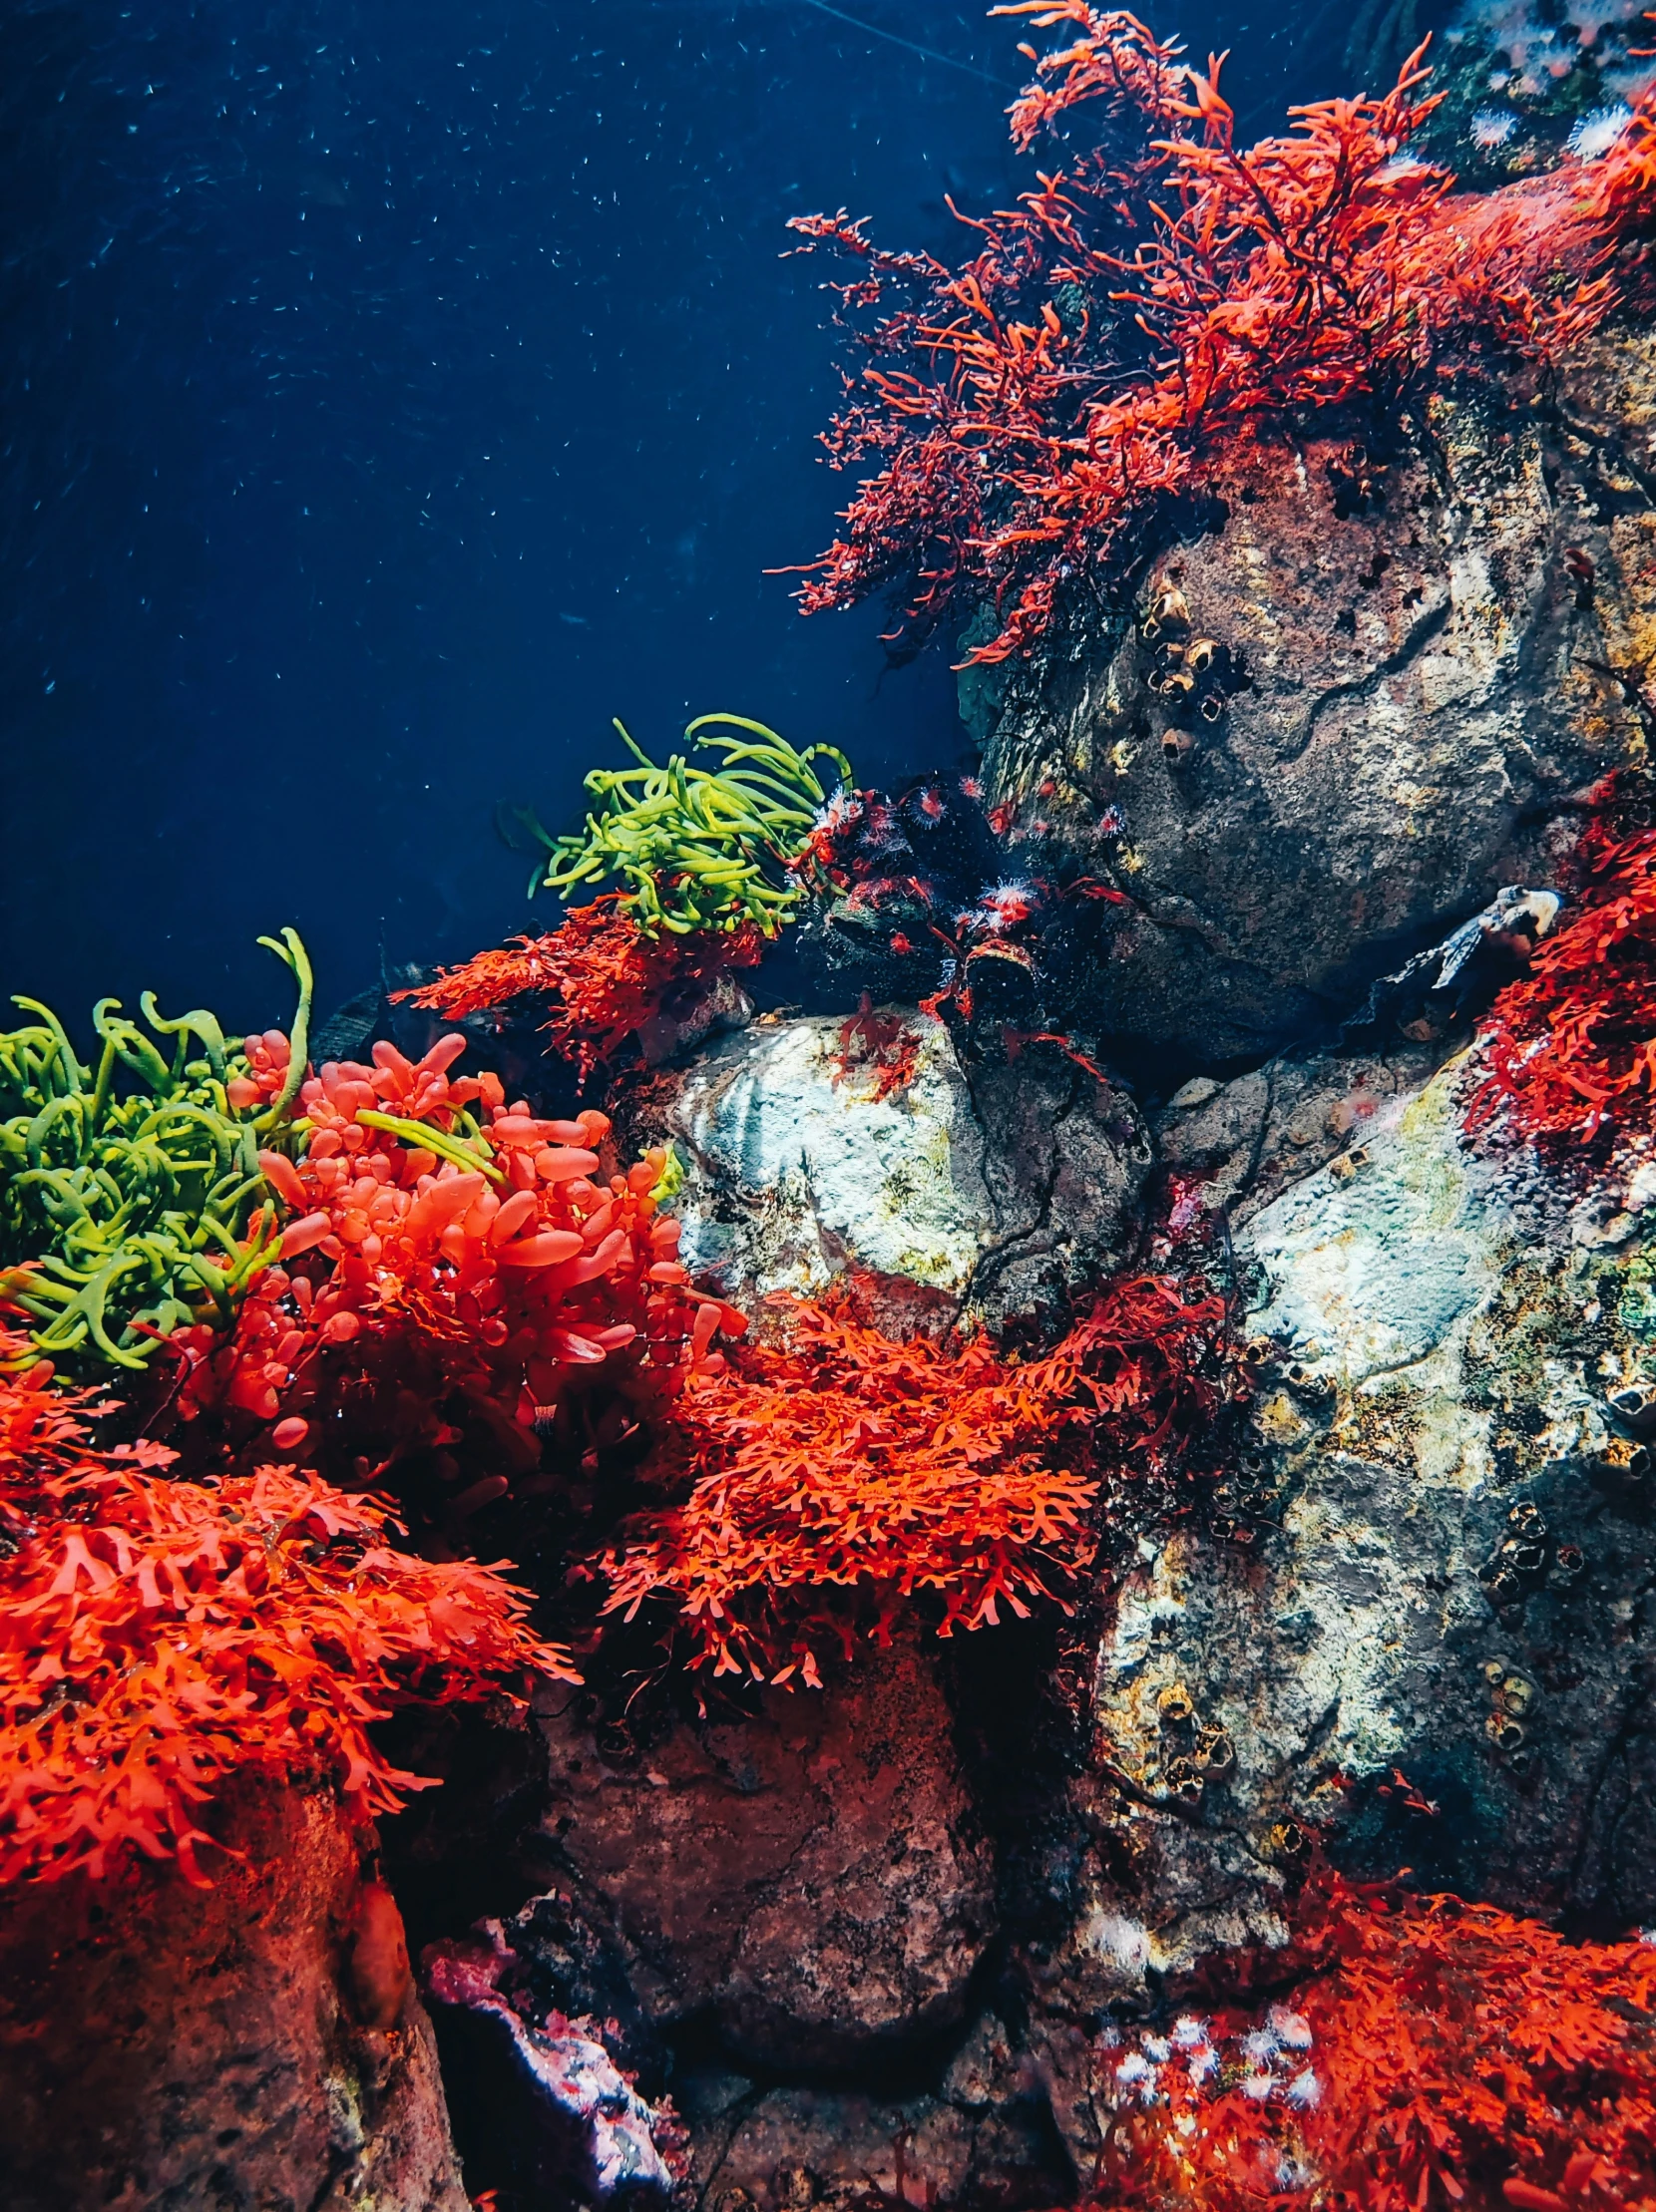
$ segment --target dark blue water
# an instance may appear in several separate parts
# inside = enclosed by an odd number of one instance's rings
[[[1014,30],[966,7],[849,0],[864,29],[809,1],[282,0],[276,5],[14,5],[0,13],[3,402],[0,420],[1,979],[82,1019],[96,994],[217,1006],[229,1024],[277,1018],[286,1000],[256,934],[295,922],[314,950],[324,1006],[373,977],[379,959],[455,959],[527,922],[524,864],[496,840],[495,802],[530,799],[550,823],[573,811],[585,767],[612,757],[611,714],[663,751],[691,712],[729,708],[847,748],[867,781],[959,757],[963,743],[945,651],[887,671],[877,608],[801,621],[773,568],[825,545],[847,489],[813,450],[839,386],[814,264],[782,258],[788,213],[847,204],[890,242],[960,249],[944,200],[1001,205],[1027,177],[1007,148],[1003,111],[1023,76]],[[1255,34],[1212,14],[1177,25],[1202,52],[1217,38],[1244,48],[1231,88],[1272,122],[1282,95],[1326,91],[1289,23]]]

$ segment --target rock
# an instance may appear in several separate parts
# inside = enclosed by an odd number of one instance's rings
[[[1200,1065],[1263,1055],[1350,1012],[1370,979],[1485,905],[1502,883],[1552,885],[1587,786],[1646,749],[1636,674],[1656,647],[1650,567],[1652,475],[1642,461],[1656,384],[1656,344],[1621,334],[1582,350],[1569,389],[1592,398],[1574,429],[1541,411],[1435,402],[1429,434],[1390,457],[1378,509],[1342,496],[1343,442],[1321,437],[1281,446],[1271,480],[1219,481],[1223,527],[1167,553],[1197,629],[1221,641],[1241,673],[1219,722],[1195,722],[1189,751],[1173,766],[1162,755],[1168,713],[1148,684],[1152,652],[1124,623],[1058,635],[996,684],[974,683],[970,699],[996,798],[1040,811],[1090,870],[1103,855],[1133,901],[1100,975],[1095,1028],[1140,1053],[1171,1047]],[[1561,563],[1564,547],[1583,547],[1596,565],[1597,585],[1583,595]]]
[[[700,2068],[683,2080],[684,2109],[698,2146],[693,2177],[699,2200],[711,2212],[807,2212],[811,2206],[866,2206],[871,2182],[894,2202],[924,2205],[939,2202],[1051,2203],[1065,2193],[1069,2179],[1054,2151],[1041,2081],[1028,2061],[1015,2055],[1005,2025],[992,2013],[984,2015],[934,2093],[882,2094],[862,2088],[764,2087],[742,2077]]]
[[[1096,2147],[1091,2087],[1108,2056],[1091,2024],[1110,2005],[1134,2011],[1263,1975],[1287,1931],[1280,1912],[1309,1830],[1326,1830],[1334,1857],[1367,1878],[1411,1867],[1416,1884],[1619,1933],[1656,1911],[1656,1853],[1651,1847],[1656,1728],[1645,1687],[1656,1653],[1656,1543],[1648,1449],[1636,1440],[1656,1338],[1656,1245],[1610,1195],[1629,1231],[1606,1250],[1572,1243],[1570,1194],[1521,1151],[1476,1156],[1460,1140],[1457,1066],[1381,1105],[1364,1131],[1361,1169],[1321,1168],[1256,1213],[1237,1241],[1255,1286],[1246,1327],[1276,1342],[1253,1408],[1252,1487],[1240,1545],[1191,1528],[1144,1540],[1097,1648],[1091,1717],[1102,1752],[1067,1784],[1064,1822],[1094,1838],[1058,1939],[1023,1953],[1032,2006],[1030,2040],[1076,2163]]]
[[[951,1722],[927,1652],[903,1638],[888,1651],[866,1655],[848,1679],[819,1694],[766,1692],[758,1716],[680,1725],[636,1755],[607,1752],[573,1713],[546,1702],[538,1715],[550,1755],[551,1803],[545,1820],[581,1910],[616,1933],[644,2012],[667,2027],[710,2013],[730,2049],[766,2064],[830,2072],[924,2043],[962,2019],[971,1978],[994,1929],[993,1868],[952,1747]],[[521,1915],[512,1943],[532,1954],[536,1938]]]
[[[516,2186],[576,2194],[583,2203],[670,2199],[680,2176],[673,2121],[650,2107],[613,2061],[596,2023],[541,2009],[521,1986],[518,1958],[497,1921],[486,1921],[469,1939],[442,1941],[428,1948],[424,1958],[426,1986],[451,2031],[471,2030],[471,2069],[479,2092],[472,2104],[498,2115],[492,2178],[508,2173]]]
[[[911,1026],[914,1080],[882,1100],[869,1074],[836,1075],[842,1024],[810,1019],[771,1021],[722,1039],[696,1061],[652,1086],[629,1126],[638,1144],[671,1137],[689,1171],[674,1208],[684,1225],[685,1264],[714,1278],[726,1296],[750,1305],[778,1289],[810,1293],[853,1272],[892,1326],[940,1329],[967,1313],[998,1321],[1047,1306],[1065,1290],[1116,1267],[1135,1233],[1134,1204],[1150,1163],[1142,1123],[1130,1099],[1067,1063],[1037,1068],[1030,1061],[964,1073],[941,1023],[895,1010]]]
[[[400,1986],[393,2026],[365,2025],[350,2006],[352,1935],[364,1927],[361,1837],[346,1825],[331,1795],[236,1784],[214,1812],[215,1831],[239,1857],[219,1861],[210,1890],[192,1887],[172,1868],[143,1870],[125,1884],[66,1881],[0,1893],[0,2095],[5,2107],[6,2212],[129,2212],[160,2205],[303,2206],[321,2212],[396,2206],[399,2212],[469,2212],[452,2145],[430,2024],[418,2002],[385,1966],[397,1945],[384,1892],[365,1917],[378,1933],[373,1995],[379,2018]]]
[[[1224,1084],[1200,1077],[1183,1086],[1151,1122],[1159,1160],[1173,1176],[1189,1180],[1204,1211],[1226,1210],[1236,1228],[1287,1188],[1362,1140],[1381,1104],[1418,1088],[1442,1060],[1444,1047],[1399,1039],[1379,1053],[1359,1054],[1296,1052]]]

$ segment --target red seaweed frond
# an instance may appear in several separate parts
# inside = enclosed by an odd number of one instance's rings
[[[837,1051],[831,1063],[835,1087],[858,1075],[871,1077],[871,1086],[862,1094],[865,1103],[879,1103],[910,1088],[918,1071],[921,1040],[899,1012],[878,1012],[865,990],[858,1011],[841,1024]]]
[[[1467,1102],[1466,1127],[1474,1133],[1486,1128],[1503,1106],[1508,1124],[1532,1140],[1589,1140],[1609,1123],[1623,1133],[1656,1125],[1656,832],[1646,830],[1598,855],[1583,892],[1583,909],[1537,946],[1528,972],[1499,993],[1484,1028],[1485,1070]]]
[[[708,992],[726,971],[755,966],[764,954],[764,937],[752,922],[729,931],[647,935],[617,893],[572,910],[556,930],[480,953],[428,983],[393,995],[456,1020],[533,993],[552,1001],[545,1027],[558,1051],[577,1060],[583,1082],[674,1000],[686,1008]]]
[[[605,1611],[633,1617],[648,1600],[670,1603],[691,1663],[768,1680],[818,1682],[822,1638],[846,1637],[857,1606],[872,1607],[880,1635],[900,1604],[925,1595],[942,1603],[941,1635],[997,1623],[1003,1608],[1024,1617],[1035,1601],[1055,1599],[1096,1548],[1087,1523],[1104,1464],[1142,1472],[1163,1462],[1208,1419],[1217,1400],[1198,1365],[1225,1323],[1222,1301],[1209,1295],[1187,1301],[1165,1281],[1143,1278],[1113,1286],[1050,1354],[1019,1365],[979,1338],[956,1350],[891,1339],[841,1306],[792,1305],[783,1344],[740,1351],[734,1371],[680,1401],[694,1484],[684,1505],[651,1515],[602,1562],[612,1589]]]
[[[359,1820],[392,1810],[424,1781],[391,1765],[365,1731],[399,1706],[483,1697],[533,1670],[575,1680],[566,1653],[535,1640],[525,1625],[527,1602],[490,1567],[423,1562],[390,1547],[384,1509],[279,1466],[206,1485],[166,1479],[172,1453],[148,1444],[104,1450],[88,1440],[86,1396],[45,1388],[33,1377],[0,1376],[0,1524],[8,1541],[0,1566],[0,1881],[113,1872],[128,1855],[177,1859],[200,1880],[198,1810],[232,1770],[329,1781]]]
[[[1071,46],[1036,58],[1030,47],[1020,49],[1036,62],[1036,77],[1009,111],[1015,148],[1028,153],[1041,133],[1050,130],[1066,112],[1084,102],[1101,101],[1104,124],[1126,119],[1153,124],[1178,112],[1178,89],[1186,71],[1179,65],[1180,44],[1158,42],[1144,24],[1126,10],[1099,10],[1084,0],[1013,0],[988,11],[995,17],[1033,17],[1034,27],[1044,29],[1060,23],[1078,25],[1083,35]]]
[[[1645,95],[1621,143],[1598,164],[1574,163],[1486,195],[1455,193],[1451,176],[1413,160],[1405,150],[1435,106],[1419,49],[1388,93],[1295,108],[1289,133],[1241,151],[1214,59],[1205,74],[1179,64],[1133,17],[1073,0],[1024,1],[1005,12],[1080,27],[1076,44],[1036,60],[1036,81],[1012,111],[1017,145],[1089,114],[1102,136],[1007,209],[973,221],[977,256],[951,274],[924,257],[881,255],[845,216],[796,218],[791,227],[856,259],[853,282],[838,289],[868,359],[825,443],[836,466],[870,465],[844,515],[844,534],[806,572],[799,599],[807,613],[891,589],[903,611],[898,634],[917,645],[942,624],[993,607],[994,631],[969,646],[967,662],[995,662],[1034,646],[1069,581],[1126,558],[1163,502],[1199,490],[1203,467],[1247,439],[1340,403],[1396,403],[1411,384],[1491,351],[1548,362],[1597,325],[1638,270],[1615,256],[1656,217],[1656,105]]]
[[[1301,1896],[1290,1957],[1308,1980],[1262,2014],[1186,2015],[1161,2031],[1097,2052],[1103,2104],[1111,2119],[1092,2206],[1188,2212],[1256,2212],[1261,2204],[1324,2203],[1358,2212],[1407,2212],[1457,2204],[1473,2212],[1610,2212],[1656,2202],[1656,1946],[1574,1944],[1541,1924],[1447,1896],[1415,1897],[1358,1889],[1326,1873]]]

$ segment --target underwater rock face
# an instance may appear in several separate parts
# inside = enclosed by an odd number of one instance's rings
[[[822,1694],[765,1692],[760,1716],[680,1725],[644,1753],[607,1750],[573,1714],[544,1700],[536,1715],[550,1754],[551,1801],[544,1822],[581,1910],[617,1936],[641,2010],[660,2027],[711,2012],[729,2047],[767,2064],[823,2070],[869,2061],[935,2034],[962,2017],[968,1984],[994,1929],[993,1867],[952,1748],[951,1721],[928,1653],[902,1640]],[[526,1915],[511,1935],[519,1954],[533,1953],[535,1926]]]
[[[1641,1371],[1656,1331],[1656,1281],[1645,1187],[1577,1208],[1527,1151],[1480,1159],[1460,1144],[1453,1068],[1382,1106],[1350,1150],[1255,1213],[1237,1247],[1256,1284],[1248,1329],[1274,1341],[1253,1408],[1253,1441],[1270,1472],[1247,1548],[1192,1531],[1144,1542],[1098,1650],[1090,1717],[1104,1755],[1068,1788],[1072,1821],[1101,1843],[1078,1873],[1068,1934],[1023,1958],[1034,2007],[1030,2034],[1073,2158],[1096,2148],[1091,2083],[1109,2057],[1087,2023],[1102,2008],[1269,1973],[1270,1950],[1287,1936],[1277,1910],[1312,1825],[1330,1826],[1334,1856],[1365,1877],[1413,1867],[1412,1885],[1616,1930],[1656,1908],[1656,1734],[1645,1685],[1656,1651],[1656,1547],[1647,1452],[1606,1399]],[[1212,1730],[1227,1747],[1199,1780],[1189,1753]]]
[[[777,1290],[816,1293],[848,1270],[857,1272],[893,1323],[936,1329],[968,1311],[997,1321],[1035,1309],[1056,1295],[1117,1267],[1135,1232],[1133,1208],[1151,1159],[1141,1120],[1131,1100],[1076,1068],[985,1067],[964,1072],[943,1024],[912,1011],[903,1017],[914,1051],[913,1080],[882,1099],[878,1070],[840,1062],[842,1023],[819,1019],[772,1020],[720,1041],[653,1095],[637,1129],[640,1143],[671,1136],[689,1171],[673,1208],[685,1227],[680,1256],[694,1272],[709,1271],[726,1296],[747,1304]]]
[[[1222,484],[1224,527],[1166,553],[1157,573],[1178,578],[1195,629],[1228,651],[1242,678],[1219,719],[1178,730],[1148,681],[1154,666],[1146,640],[1117,624],[1054,639],[1004,680],[973,676],[964,693],[996,795],[1048,818],[1055,834],[1091,865],[1103,857],[1138,907],[1120,925],[1101,975],[1096,1028],[1146,1046],[1173,1045],[1202,1063],[1257,1054],[1351,1009],[1368,979],[1484,905],[1502,883],[1549,885],[1572,838],[1581,794],[1610,769],[1643,753],[1647,732],[1632,693],[1651,650],[1652,477],[1643,460],[1656,388],[1656,344],[1623,334],[1586,346],[1572,368],[1562,419],[1441,402],[1430,411],[1430,436],[1360,472],[1371,496],[1354,499],[1348,443],[1325,438],[1272,449],[1276,472]],[[1564,566],[1565,548],[1586,552],[1596,579],[1584,588]],[[1163,758],[1170,732],[1183,757]]]
[[[0,2080],[7,2212],[72,2212],[171,2205],[306,2206],[317,2212],[395,2206],[398,2212],[469,2212],[452,2145],[430,2022],[409,1989],[399,1930],[378,1927],[359,1874],[361,1842],[329,1795],[239,1785],[227,1791],[214,1827],[240,1858],[219,1863],[211,1890],[191,1887],[176,1871],[144,1872],[126,1887],[65,1882],[10,1889],[0,1901]],[[363,1925],[382,1940],[365,1956]]]

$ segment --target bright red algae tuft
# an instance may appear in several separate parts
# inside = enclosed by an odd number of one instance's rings
[[[805,574],[803,609],[844,607],[887,587],[903,611],[896,634],[917,645],[941,625],[992,606],[993,629],[969,645],[966,662],[996,662],[1034,645],[1068,580],[1133,553],[1133,536],[1166,499],[1198,491],[1203,462],[1319,408],[1400,397],[1410,385],[1486,347],[1546,362],[1598,323],[1616,300],[1615,249],[1656,214],[1656,118],[1649,94],[1608,156],[1484,195],[1454,192],[1452,176],[1409,158],[1404,149],[1435,106],[1419,49],[1385,97],[1326,101],[1292,110],[1294,133],[1239,151],[1215,59],[1203,76],[1129,14],[1068,0],[1021,0],[994,12],[1076,26],[1074,44],[1037,60],[1035,81],[1010,112],[1019,151],[1087,117],[1100,139],[1006,209],[972,222],[981,249],[957,272],[929,255],[884,252],[846,215],[794,217],[789,226],[853,263],[836,290],[867,361],[825,443],[836,466],[874,465],[845,514],[846,534]]]

